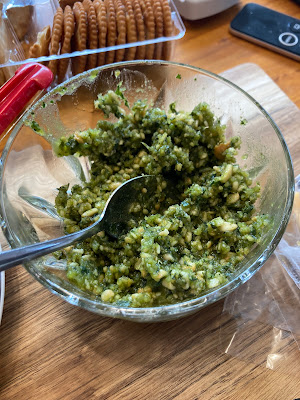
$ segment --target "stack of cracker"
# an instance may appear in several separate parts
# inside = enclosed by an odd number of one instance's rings
[[[39,34],[36,42],[30,47],[30,57],[34,58],[44,56],[65,54],[88,49],[95,49],[144,41],[162,37],[170,37],[173,32],[173,24],[170,6],[168,0],[85,0],[81,2],[69,0],[61,0],[61,6],[57,10],[54,17],[52,29],[48,26]],[[170,59],[171,41],[119,49],[111,51],[72,57],[71,66],[73,75],[95,67],[110,63],[128,60],[141,59]],[[51,60],[48,66],[57,77],[59,82],[64,79],[70,63],[69,58],[57,60]]]

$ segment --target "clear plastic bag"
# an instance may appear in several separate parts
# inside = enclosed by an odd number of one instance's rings
[[[295,186],[295,194],[293,212],[291,217],[290,222],[283,238],[279,244],[275,252],[276,256],[292,279],[299,290],[300,288],[300,175],[298,175],[296,179]]]
[[[300,375],[300,257],[300,175],[296,179],[296,189],[295,200],[291,218],[286,231],[274,254],[256,274],[247,282],[236,290],[225,299],[220,325],[220,340],[222,351],[230,355],[258,365],[263,365],[272,370],[279,370],[284,373]]]
[[[9,60],[13,63],[23,60],[25,57],[23,50],[13,29],[10,22],[7,18],[3,18],[3,9],[4,5],[0,1],[0,65],[5,63],[9,64]],[[17,68],[16,66],[9,66],[0,69],[0,86],[7,80],[14,75]]]
[[[26,59],[30,58],[30,48],[37,39],[38,34],[48,25],[52,25],[53,18],[56,10],[59,5],[58,0],[4,0],[0,0],[0,8],[2,4],[2,18],[7,26],[8,34],[14,37],[13,42],[5,42],[3,48],[5,52],[4,60],[0,60],[0,64],[7,65],[13,64]],[[16,49],[19,54],[19,58],[11,57],[11,52],[15,51]]]

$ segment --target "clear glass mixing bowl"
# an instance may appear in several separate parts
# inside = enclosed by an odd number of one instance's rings
[[[24,264],[25,268],[43,285],[70,303],[102,315],[144,322],[174,319],[191,313],[224,297],[252,276],[271,255],[283,234],[290,215],[294,192],[292,163],[285,141],[273,120],[253,98],[235,85],[212,73],[187,65],[158,61],[143,61],[114,64],[88,71],[71,79],[48,93],[32,107],[15,127],[3,151],[0,175],[0,207],[2,228],[12,248],[57,237],[63,234],[62,223],[56,216],[52,206],[59,186],[69,183],[74,184],[89,178],[89,163],[85,158],[78,159],[74,157],[57,158],[52,150],[51,141],[59,136],[70,134],[77,130],[95,127],[99,114],[94,110],[93,103],[98,93],[117,88],[117,83],[121,81],[130,102],[141,98],[167,109],[170,103],[176,102],[176,109],[190,111],[200,102],[207,102],[215,114],[226,126],[226,137],[241,135],[242,143],[238,158],[239,164],[247,170],[254,181],[259,181],[262,187],[260,201],[256,204],[259,212],[268,214],[272,220],[261,241],[240,264],[239,268],[228,283],[207,292],[198,298],[173,305],[148,308],[132,308],[103,303],[99,297],[81,290],[67,280],[63,264],[51,255]],[[26,123],[33,118],[45,132],[45,137],[38,135]]]

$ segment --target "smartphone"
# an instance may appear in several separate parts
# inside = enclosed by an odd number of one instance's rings
[[[247,40],[294,59],[300,62],[300,20],[285,14],[273,10],[254,3],[250,3],[245,6],[241,10],[232,21],[230,25],[230,32],[239,37]]]

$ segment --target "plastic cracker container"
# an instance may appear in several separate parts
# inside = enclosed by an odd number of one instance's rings
[[[175,41],[185,35],[185,28],[178,12],[172,0],[83,0],[80,4],[66,0],[14,0],[8,1],[0,0],[0,86],[14,74],[18,66],[29,61],[42,62],[51,69],[55,77],[54,83],[59,83],[85,70],[113,62],[126,61],[133,59],[171,59]]]

